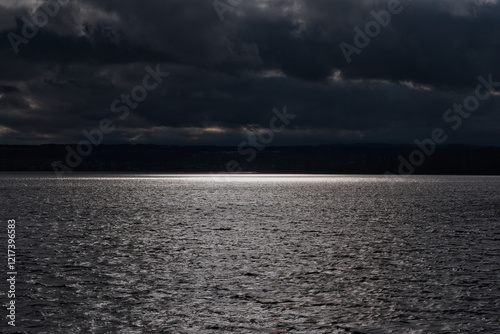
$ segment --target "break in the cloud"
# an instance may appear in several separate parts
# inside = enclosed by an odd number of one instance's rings
[[[225,12],[221,22],[212,2],[204,0],[139,1],[135,0],[68,0],[36,35],[18,46],[19,52],[15,53],[8,37],[10,32],[22,36],[23,17],[32,18],[46,1],[32,0],[0,2],[0,143],[66,143],[81,140],[81,130],[95,128],[103,117],[112,117],[117,129],[104,138],[109,143],[217,144],[238,145],[248,128],[268,126],[272,108],[288,105],[289,111],[300,116],[275,139],[274,144],[319,144],[343,142],[377,142],[410,143],[416,138],[426,138],[435,127],[447,127],[442,118],[445,111],[474,91],[478,76],[491,74],[500,82],[500,41],[497,36],[500,26],[500,4],[492,0],[426,0],[400,1],[405,10],[392,17],[391,23],[348,63],[339,45],[344,42],[354,45],[355,27],[363,28],[372,18],[369,11],[386,9],[389,1],[307,0],[244,0],[232,11]],[[452,142],[500,145],[500,125],[499,97],[495,95],[482,104],[479,110],[456,131],[449,132]],[[142,82],[146,72],[145,67],[157,65],[171,74],[123,121],[110,108],[112,102]]]

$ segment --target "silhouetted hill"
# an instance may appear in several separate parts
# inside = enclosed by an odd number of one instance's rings
[[[76,145],[71,145],[69,151],[73,152],[69,159],[66,145],[21,146],[9,145],[0,146],[0,171],[53,171],[55,165],[58,170],[67,168],[76,171],[139,171],[162,172],[206,172],[231,171],[282,173],[323,173],[346,174],[382,174],[389,172],[396,174],[400,172],[414,174],[429,174],[500,175],[500,148],[456,145],[439,146],[435,152],[427,156],[422,149],[412,146],[400,146],[384,144],[359,145],[340,145],[305,147],[266,147],[261,150],[253,148],[240,148],[241,155],[236,147],[193,146],[187,147],[148,145],[103,145],[92,148],[92,153],[85,157],[78,154]]]

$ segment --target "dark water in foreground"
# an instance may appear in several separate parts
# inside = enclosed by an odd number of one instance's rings
[[[209,176],[80,176],[62,180],[29,174],[0,174],[0,200],[2,225],[8,217],[17,219],[17,330],[29,333],[345,333],[500,333],[500,177],[410,177],[406,178],[339,176],[237,176],[228,179],[215,179]],[[0,299],[5,304],[6,282],[2,279]],[[5,309],[2,305],[2,331],[7,332]],[[6,248],[6,232],[1,232],[1,249]]]

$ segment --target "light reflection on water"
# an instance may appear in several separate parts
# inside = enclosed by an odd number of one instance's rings
[[[271,175],[250,174],[225,176],[217,181],[218,175],[97,175],[81,174],[58,180],[51,176],[24,174],[9,176],[0,174],[0,190],[6,216],[18,219],[19,257],[19,324],[29,332],[46,333],[133,333],[156,332],[209,333],[330,333],[349,329],[367,333],[433,333],[499,331],[500,269],[500,177],[435,177]]]

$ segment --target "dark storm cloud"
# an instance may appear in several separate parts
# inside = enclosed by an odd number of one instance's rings
[[[72,1],[59,9],[58,13],[26,43],[19,44],[19,54],[14,52],[8,37],[10,32],[23,36],[23,17],[32,18],[38,1],[7,1],[0,9],[0,140],[4,143],[74,142],[81,139],[81,130],[96,127],[102,118],[111,117],[118,129],[105,138],[106,142],[144,142],[186,144],[237,144],[244,135],[246,126],[268,126],[272,108],[286,106],[299,117],[276,139],[276,143],[306,144],[345,141],[369,141],[412,142],[414,138],[426,136],[433,128],[443,126],[443,113],[455,103],[460,103],[466,95],[474,92],[478,76],[491,74],[500,82],[500,40],[496,37],[500,27],[500,5],[495,1],[476,0],[400,1],[404,9],[360,53],[353,55],[349,65],[339,45],[342,41],[353,45],[356,25],[362,29],[373,18],[369,12],[387,9],[388,1],[309,0],[257,1],[244,0],[234,11],[224,13],[224,22],[220,21],[211,1],[201,0],[184,1],[90,0]],[[493,96],[453,135],[452,140],[457,142],[499,144],[497,96]],[[146,73],[145,67],[157,65],[171,75],[123,120],[111,111],[111,102],[141,83]]]
[[[0,86],[0,93],[13,93],[18,92],[18,89],[15,87],[13,86],[4,85]]]

